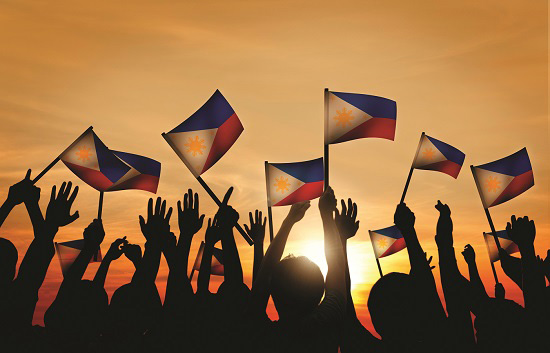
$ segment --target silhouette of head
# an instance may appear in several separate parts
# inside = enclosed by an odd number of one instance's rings
[[[88,280],[81,280],[75,283],[66,284],[66,286],[61,288],[59,293],[55,300],[47,311],[44,318],[46,326],[52,328],[74,335],[94,337],[99,334],[104,324],[108,306],[108,298],[107,294],[103,288]]]
[[[303,256],[297,257],[290,255],[277,264],[273,272],[271,279],[271,294],[280,318],[302,316],[311,312],[314,308],[318,306],[324,293],[325,285],[323,276],[318,266],[307,258]]]
[[[158,322],[162,309],[162,303],[155,285],[138,285],[131,283],[122,286],[113,293],[109,307],[109,313],[112,329],[119,332],[124,332],[136,334],[142,334]]]
[[[17,260],[18,260],[18,252],[16,248],[12,242],[4,238],[0,238],[0,288],[2,288],[6,285],[12,282],[15,276]]]
[[[476,329],[477,343],[481,351],[515,352],[525,351],[524,344],[528,329],[524,317],[524,309],[518,304],[510,300],[490,298],[484,304],[476,317],[474,324]]]
[[[427,330],[420,319],[423,315],[423,309],[418,298],[417,290],[415,288],[414,282],[409,275],[401,273],[389,273],[378,280],[372,287],[367,304],[374,327],[384,341],[391,342],[418,340],[423,336],[422,332]],[[406,327],[406,330],[396,330],[396,327]]]

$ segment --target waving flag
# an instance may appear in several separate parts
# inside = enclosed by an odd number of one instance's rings
[[[131,169],[110,187],[105,191],[114,191],[132,189],[142,190],[156,193],[160,177],[161,165],[158,161],[143,156],[117,151],[113,151],[111,152]]]
[[[323,158],[319,158],[314,160],[292,163],[266,163],[266,176],[268,203],[269,206],[283,206],[313,199],[321,196],[323,192],[324,176],[324,171]]]
[[[396,102],[386,98],[375,96],[360,94],[325,91],[325,144],[335,144],[355,139],[366,138],[381,138],[394,140],[396,125],[397,111]]]
[[[525,147],[519,151],[511,155],[493,162],[473,167],[472,168],[475,181],[483,203],[484,207],[488,208],[505,202],[523,193],[534,185],[534,178],[529,156]]]
[[[395,225],[389,227],[377,230],[371,231],[369,229],[369,233],[376,258],[380,258],[388,256],[400,251],[406,248],[406,244],[404,239],[401,233]]]
[[[85,182],[94,188],[100,191],[107,191],[119,180],[130,171],[130,167],[110,151],[90,128],[63,152],[59,157],[64,164],[75,174]]]
[[[239,119],[233,109],[218,89],[215,92],[205,104],[190,117],[175,128],[163,136],[175,152],[191,171],[195,177],[199,176],[215,164],[230,148],[238,138],[244,129]]]
[[[420,142],[416,156],[413,164],[413,168],[419,169],[439,171],[448,174],[456,179],[462,167],[465,157],[464,153],[452,146],[429,136],[423,133]]]
[[[65,275],[80,253],[84,247],[84,239],[80,239],[71,241],[55,243],[56,252],[58,256],[60,263],[63,276]],[[95,262],[101,262],[102,258],[101,249],[98,249],[97,253],[91,258],[90,263]]]
[[[222,250],[214,247],[213,250],[213,255],[211,263],[211,274],[213,275],[224,276],[223,254]],[[193,266],[193,270],[200,271],[201,262],[203,257],[205,242],[201,242],[197,256]]]
[[[496,232],[501,248],[509,254],[515,253],[519,252],[519,249],[516,243],[515,243],[510,239],[506,230]],[[499,254],[497,246],[492,232],[486,233],[485,231],[483,234],[488,251],[491,262],[495,262],[499,260]]]

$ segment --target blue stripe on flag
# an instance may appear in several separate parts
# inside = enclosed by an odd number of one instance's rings
[[[209,98],[207,102],[192,115],[171,131],[169,133],[192,131],[218,128],[235,113],[229,102],[224,97],[219,90],[216,90],[213,95]]]
[[[338,97],[361,110],[373,117],[380,118],[396,119],[397,115],[397,109],[395,101],[383,97],[361,94],[349,93],[335,92],[330,92]]]
[[[459,150],[452,146],[446,143],[426,135],[426,136],[430,141],[447,159],[460,165],[464,164],[463,163],[465,158],[465,154]]]
[[[323,181],[324,179],[324,172],[323,157],[316,159],[302,162],[288,163],[270,163],[271,165],[292,176],[297,179],[301,180],[305,183]]]
[[[157,161],[150,158],[134,154],[124,152],[116,151],[112,151],[115,155],[134,168],[142,174],[146,174],[158,177],[160,177],[161,163]]]
[[[529,157],[526,148],[524,148],[509,156],[503,158],[496,161],[481,165],[476,167],[494,172],[508,175],[513,176],[517,176],[526,173],[532,169]]]
[[[375,230],[372,232],[378,233],[382,235],[396,239],[402,238],[403,237],[401,233],[398,228],[394,225],[389,227],[377,230]]]
[[[98,160],[100,172],[108,178],[113,183],[117,181],[129,171],[130,169],[126,164],[118,159],[103,143],[92,130],[94,140],[95,148]]]

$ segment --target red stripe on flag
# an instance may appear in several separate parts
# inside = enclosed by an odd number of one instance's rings
[[[337,143],[344,142],[350,140],[364,138],[381,138],[388,139],[393,141],[395,136],[396,123],[396,119],[380,118],[371,118],[362,124],[356,127],[340,137],[331,143]]]
[[[417,169],[438,171],[449,175],[456,179],[458,176],[462,166],[452,161],[448,160],[444,161],[429,164],[421,167],[417,167]]]
[[[324,182],[322,181],[307,183],[303,185],[295,191],[277,203],[272,206],[278,206],[291,205],[296,203],[313,199],[321,196],[323,192]]]
[[[62,161],[72,172],[89,185],[99,191],[105,191],[114,184],[103,174],[99,171],[84,167],[66,161]]]
[[[534,178],[532,169],[527,172],[519,175],[514,178],[511,182],[502,192],[499,196],[489,207],[491,207],[507,201],[519,195],[527,190],[534,185]]]
[[[154,193],[158,192],[157,191],[159,181],[159,177],[151,175],[145,174],[141,174],[117,185],[116,187],[109,189],[109,191],[114,191],[130,189],[135,189],[147,191]]]
[[[405,248],[406,248],[406,243],[404,238],[399,238],[382,254],[379,258],[385,257],[395,253]]]
[[[217,130],[212,146],[204,166],[201,172],[201,175],[213,165],[228,151],[238,138],[244,129],[235,112],[231,117],[224,122]]]

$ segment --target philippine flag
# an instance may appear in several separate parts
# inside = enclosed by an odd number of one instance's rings
[[[118,181],[132,169],[104,145],[90,127],[85,133],[84,133],[60,155],[61,161],[75,174],[85,182],[94,188],[100,191],[107,191]]]
[[[418,169],[439,171],[449,175],[456,179],[462,167],[465,157],[464,153],[452,146],[429,136],[423,133],[419,145],[413,166],[414,168]]]
[[[168,133],[162,135],[180,158],[197,178],[211,167],[228,151],[238,138],[244,129],[239,119],[233,109],[218,89],[209,100],[190,117]]]
[[[131,169],[110,187],[105,191],[114,191],[132,189],[142,190],[156,193],[160,177],[161,163],[155,160],[143,156],[117,151],[112,151],[112,153],[127,165]]]
[[[335,144],[355,139],[366,138],[381,138],[394,140],[395,135],[397,112],[396,102],[386,98],[375,96],[361,94],[334,92],[326,90],[325,93],[325,144]]]
[[[501,248],[509,254],[515,253],[519,252],[519,249],[516,243],[515,243],[510,239],[506,230],[496,232]],[[499,254],[497,246],[492,232],[487,233],[483,233],[491,262],[495,262],[499,260]]]
[[[523,193],[534,185],[534,178],[529,156],[525,147],[519,151],[511,155],[493,162],[473,167],[472,168],[473,173],[484,207],[488,208],[505,202]]]
[[[65,275],[80,253],[84,247],[84,239],[80,239],[76,240],[63,242],[56,242],[55,247],[60,263],[63,276]],[[99,248],[96,254],[91,258],[90,263],[95,262],[101,262],[102,258],[101,249]]]
[[[406,244],[404,239],[401,233],[395,225],[389,227],[373,231],[369,230],[371,241],[374,251],[376,258],[380,258],[388,256],[400,251],[406,248]]]
[[[296,203],[313,199],[321,196],[324,190],[324,175],[323,158],[320,158],[312,160],[292,163],[266,163],[266,175],[268,206],[280,206],[291,205]]]
[[[213,250],[213,254],[211,264],[211,275],[215,275],[222,276],[224,275],[223,254],[222,250],[214,247]],[[201,262],[203,257],[205,242],[201,242],[197,256],[193,266],[193,270],[200,271]]]

